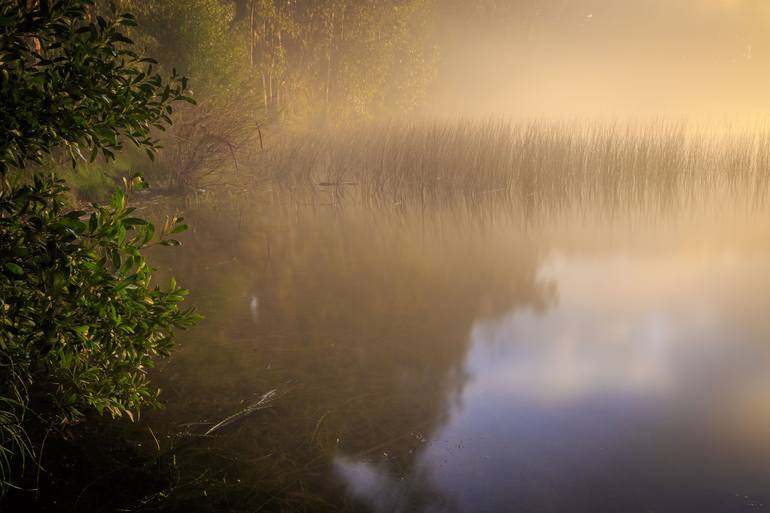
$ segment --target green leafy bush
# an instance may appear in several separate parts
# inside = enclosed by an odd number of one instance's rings
[[[155,61],[132,50],[133,43],[122,31],[135,24],[133,15],[120,13],[109,19],[98,15],[91,0],[64,0],[52,3],[47,1],[0,0],[0,135],[0,173],[12,166],[23,168],[28,161],[40,162],[57,147],[67,151],[73,160],[87,157],[93,161],[100,152],[107,158],[112,158],[116,150],[121,150],[123,137],[144,148],[151,156],[158,142],[151,138],[151,128],[162,129],[171,122],[172,102],[177,100],[194,101],[185,95],[186,79],[173,74],[166,83],[153,68]]]
[[[31,419],[48,430],[81,420],[88,411],[135,419],[141,406],[157,403],[157,391],[149,385],[147,374],[156,357],[167,355],[173,344],[174,329],[191,326],[199,317],[191,310],[179,308],[186,293],[173,282],[165,290],[151,284],[152,269],[141,254],[151,244],[177,245],[168,237],[187,228],[180,219],[169,219],[161,231],[137,216],[126,204],[126,191],[141,181],[127,181],[108,206],[92,205],[88,211],[74,211],[66,207],[66,188],[60,178],[39,173],[27,177],[23,169],[45,162],[49,155],[62,152],[73,160],[94,160],[100,153],[109,160],[127,139],[152,156],[158,147],[150,131],[170,125],[173,101],[193,101],[185,95],[186,80],[173,74],[166,82],[153,69],[154,61],[134,52],[123,30],[135,24],[130,14],[101,17],[92,0],[0,0],[0,492],[10,485],[27,456],[38,457],[40,442],[27,435]]]
[[[133,216],[134,209],[127,207],[123,191],[117,192],[109,206],[95,206],[92,212],[66,210],[63,200],[65,188],[61,180],[37,175],[29,186],[11,187],[6,181],[0,189],[0,253],[3,262],[0,271],[0,350],[3,360],[0,370],[1,396],[6,399],[0,404],[0,418],[6,419],[0,438],[3,448],[18,440],[29,399],[28,390],[36,392],[35,402],[45,408],[34,413],[55,425],[78,421],[90,409],[116,417],[124,415],[134,419],[142,405],[155,403],[158,393],[148,383],[147,372],[156,356],[166,356],[173,345],[173,329],[189,327],[199,317],[192,311],[177,308],[187,292],[172,282],[166,290],[151,286],[152,270],[140,252],[150,244],[177,245],[176,240],[165,238],[186,228],[181,219],[171,219],[157,235],[152,223]]]

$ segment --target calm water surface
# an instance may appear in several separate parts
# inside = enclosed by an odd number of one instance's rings
[[[159,261],[193,292],[191,299],[208,318],[201,326],[183,335],[178,353],[156,373],[168,407],[144,419],[165,443],[180,443],[173,433],[197,432],[256,401],[269,388],[287,392],[268,410],[259,411],[211,436],[188,443],[176,454],[180,484],[166,508],[209,511],[533,512],[770,512],[770,218],[764,209],[704,208],[701,213],[646,212],[624,215],[565,214],[527,220],[500,209],[487,212],[447,208],[408,210],[314,205],[275,206],[260,200],[242,199],[186,208],[186,216],[196,228],[184,239],[186,251],[159,254]]]

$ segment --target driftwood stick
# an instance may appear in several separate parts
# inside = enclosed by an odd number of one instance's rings
[[[256,411],[270,407],[273,401],[279,397],[277,389],[271,389],[271,390],[262,395],[258,401],[242,410],[225,418],[213,426],[204,433],[204,435],[210,435],[224,427],[238,421],[255,412]]]

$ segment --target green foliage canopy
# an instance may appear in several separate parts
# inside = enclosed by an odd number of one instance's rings
[[[68,210],[65,200],[66,186],[54,176],[26,175],[22,168],[44,161],[49,154],[64,149],[73,161],[83,158],[95,159],[101,153],[109,160],[127,139],[153,156],[158,146],[150,131],[170,125],[173,101],[193,101],[185,94],[186,80],[173,73],[167,81],[154,71],[154,61],[135,52],[124,30],[135,23],[129,14],[100,16],[92,0],[0,0],[0,491],[11,483],[24,457],[36,454],[37,443],[27,435],[30,418],[48,429],[81,420],[88,411],[135,418],[141,405],[156,403],[157,393],[150,385],[147,374],[156,356],[166,356],[172,346],[174,330],[192,325],[199,318],[192,310],[179,308],[186,292],[173,283],[165,290],[151,284],[152,270],[141,252],[151,244],[177,245],[169,236],[187,229],[181,219],[171,218],[157,235],[153,224],[135,216],[121,190],[107,206],[92,205],[88,211]],[[141,180],[125,181],[126,191]]]

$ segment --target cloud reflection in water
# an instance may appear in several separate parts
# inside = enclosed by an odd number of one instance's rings
[[[447,511],[447,504],[463,512],[530,511],[625,511],[629,508],[675,508],[679,511],[741,511],[735,492],[750,483],[767,484],[761,454],[770,454],[770,435],[756,428],[749,438],[744,425],[758,425],[770,417],[770,404],[741,398],[766,397],[769,388],[770,348],[766,345],[761,312],[767,285],[741,286],[770,273],[765,259],[728,253],[694,255],[673,253],[667,255],[552,257],[540,269],[541,278],[557,283],[560,301],[545,313],[517,308],[501,318],[481,320],[473,325],[463,371],[470,377],[444,423],[416,457],[410,476],[400,479],[383,464],[360,462],[340,454],[335,459],[335,469],[351,495],[369,504],[373,511]],[[411,507],[411,495],[427,485],[435,489],[444,502]]]

